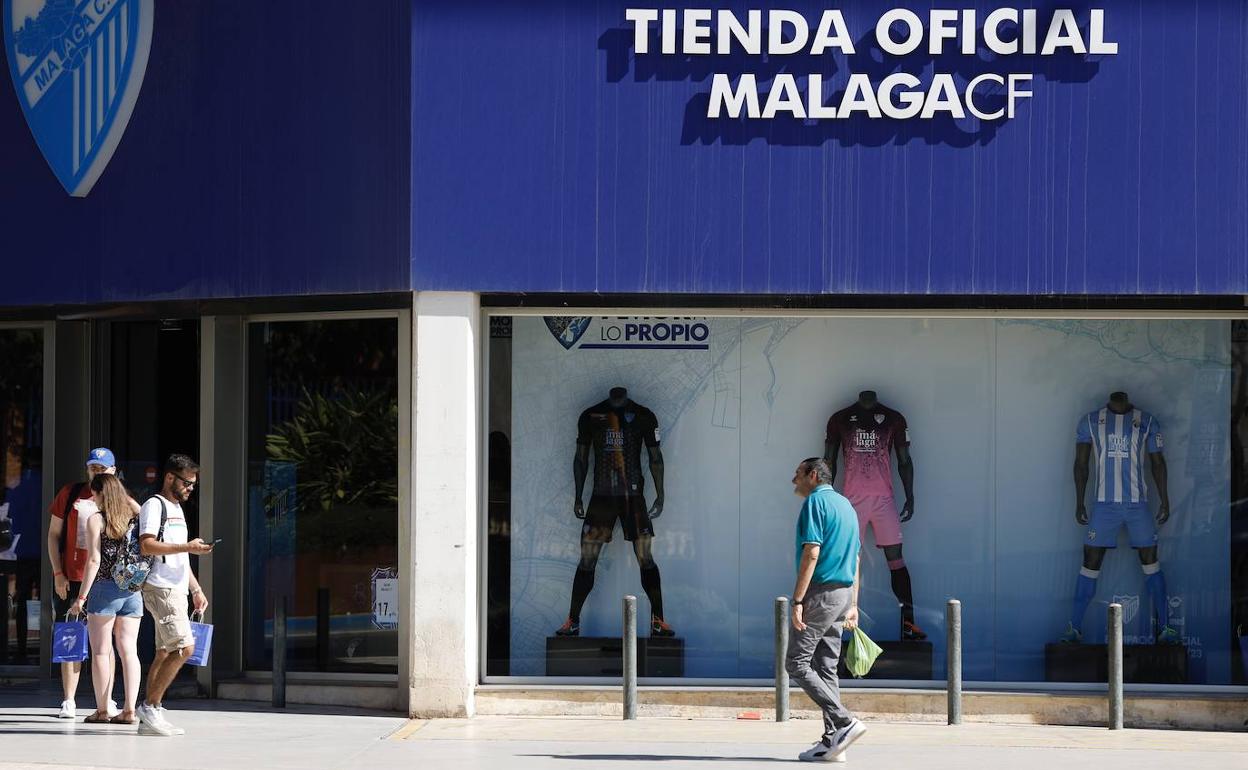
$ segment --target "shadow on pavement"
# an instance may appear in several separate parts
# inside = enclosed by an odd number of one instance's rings
[[[791,764],[794,760],[771,757],[756,757],[736,756],[732,757],[716,756],[637,754],[524,754],[516,756],[577,761],[625,761],[632,762],[645,761],[658,762],[669,761],[692,762],[780,762]]]
[[[187,696],[187,691],[193,691],[193,683],[178,683],[191,685],[183,688],[183,692],[170,692],[165,701],[171,709],[182,711],[210,711],[220,713],[262,713],[304,715],[347,716],[399,718],[406,716],[402,712],[341,707],[292,704],[283,709],[275,709],[266,701],[252,701],[214,700]],[[26,681],[0,688],[0,715],[6,715],[4,710],[15,709],[47,708],[49,716],[53,718],[61,697],[60,681],[48,680],[36,682]],[[95,708],[90,679],[84,676],[80,682],[75,700],[80,710]],[[113,696],[119,700],[121,688],[117,685]],[[14,714],[10,711],[7,715],[29,717],[29,713]]]

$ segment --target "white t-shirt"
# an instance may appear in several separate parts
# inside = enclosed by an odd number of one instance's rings
[[[155,536],[160,531],[161,521],[161,507],[160,500],[164,500],[167,517],[165,524],[162,541],[169,544],[184,544],[188,542],[187,527],[181,506],[160,496],[155,496],[143,504],[140,514],[140,536],[149,534]],[[189,588],[190,563],[188,554],[179,553],[156,558],[147,580],[147,584],[160,588],[178,589],[185,593]]]

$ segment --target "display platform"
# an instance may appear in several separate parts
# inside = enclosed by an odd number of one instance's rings
[[[931,680],[933,671],[933,647],[930,641],[884,641],[874,640],[883,650],[864,679],[879,680]],[[846,669],[843,653],[838,665],[838,677],[843,680],[855,679]]]
[[[546,638],[546,675],[577,677],[622,677],[622,639],[617,637],[568,637],[552,636]],[[684,675],[683,663],[684,643],[680,637],[639,637],[637,641],[638,677],[680,677]]]
[[[1187,684],[1187,650],[1185,645],[1123,645],[1123,681],[1129,683],[1170,684]],[[1046,682],[1108,682],[1108,653],[1106,645],[1059,643],[1050,643],[1045,645],[1045,670]]]

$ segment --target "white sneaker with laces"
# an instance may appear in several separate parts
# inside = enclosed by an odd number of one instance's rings
[[[57,715],[58,718],[65,719],[76,719],[76,707],[73,700],[64,700]]]
[[[138,735],[151,735],[168,737],[174,735],[172,727],[161,716],[158,710],[144,703],[139,705],[136,711],[140,723],[138,729]]]
[[[831,752],[835,755],[843,754],[846,749],[866,732],[866,726],[859,720],[855,718],[846,726],[837,730],[833,735],[831,739]]]
[[[168,722],[167,711],[162,704],[155,707],[160,716],[161,719],[165,721],[173,731],[173,735],[185,735],[185,729],[175,726]]]
[[[107,715],[110,719],[119,715],[121,712],[115,700],[109,699],[107,707]]]

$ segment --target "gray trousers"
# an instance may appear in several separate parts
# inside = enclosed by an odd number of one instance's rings
[[[853,588],[829,584],[811,584],[802,602],[805,631],[790,630],[790,637],[786,657],[786,670],[793,681],[821,708],[824,718],[825,737],[851,722],[853,715],[841,704],[837,668],[842,642],[841,636],[847,612],[851,605]]]

